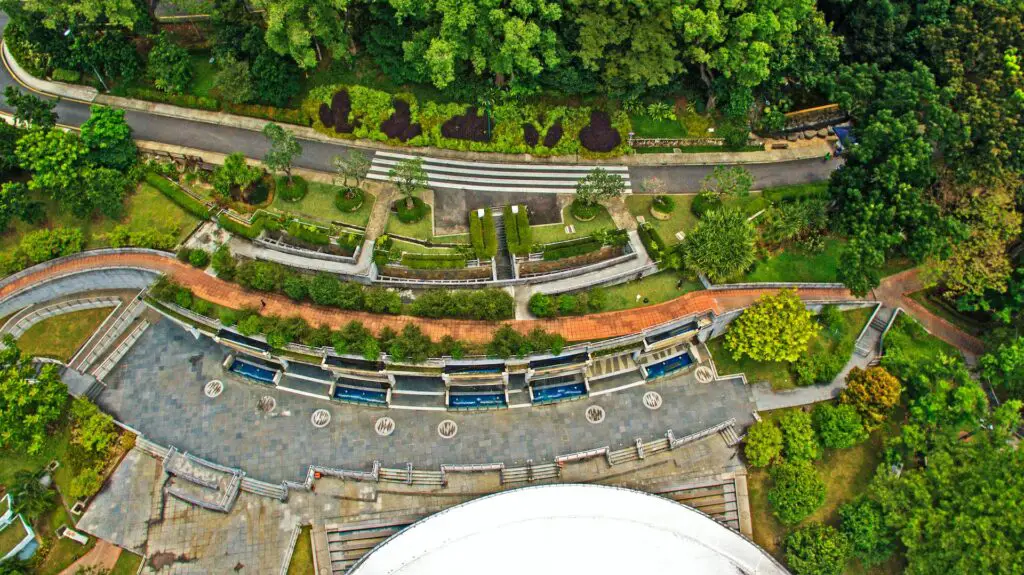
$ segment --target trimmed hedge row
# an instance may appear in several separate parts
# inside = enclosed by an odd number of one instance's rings
[[[439,255],[430,254],[404,253],[402,259],[402,264],[409,268],[418,269],[452,269],[465,268],[467,264],[467,260],[464,256],[457,254],[437,254]]]
[[[553,244],[546,244],[543,251],[543,260],[550,261],[575,256],[597,251],[604,245],[602,241],[592,237],[586,237]]]
[[[454,291],[441,289],[429,290],[420,294],[411,305],[411,310],[414,315],[433,318],[452,318],[482,320],[498,320],[515,318],[515,301],[505,290],[494,288],[479,289]]]
[[[479,259],[492,259],[497,253],[497,240],[496,229],[493,215],[490,209],[485,209],[485,214],[482,221],[482,231],[484,248],[484,252]]]
[[[253,104],[234,104],[227,102],[221,102],[221,107],[224,112],[267,120],[279,123],[285,123],[305,126],[310,127],[311,123],[308,116],[299,109],[285,108],[279,108],[272,106]]]
[[[199,97],[188,94],[169,94],[159,90],[144,88],[137,88],[134,87],[126,89],[126,94],[128,98],[140,99],[179,106],[204,110],[209,111],[219,111],[220,107],[220,103],[215,99],[206,97]]]
[[[653,226],[646,224],[638,226],[637,231],[642,243],[652,260],[661,261],[662,257],[666,254],[668,250],[667,245]]]
[[[230,217],[226,213],[220,215],[217,221],[219,226],[229,232],[235,234],[251,239],[258,237],[263,230],[264,218],[254,218],[254,222],[250,225],[238,221]]]
[[[207,206],[190,195],[174,183],[159,175],[151,171],[147,171],[144,178],[147,183],[155,188],[172,201],[193,215],[203,219],[209,219],[212,211]]]
[[[506,205],[503,209],[504,221],[506,233],[506,242],[510,253],[520,256],[524,256],[530,253],[532,242],[532,231],[530,227],[528,215],[525,206],[521,206],[517,213],[513,213],[511,205]]]

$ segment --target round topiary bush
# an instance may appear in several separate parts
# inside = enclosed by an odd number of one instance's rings
[[[675,207],[674,199],[666,195],[657,195],[652,202],[652,208],[659,212],[666,214],[672,213]]]
[[[421,199],[413,197],[412,200],[412,205],[411,209],[407,204],[407,200],[403,199],[398,200],[394,205],[399,220],[404,223],[413,223],[422,219],[427,213],[429,209]]]
[[[575,199],[571,205],[570,210],[571,215],[577,220],[585,222],[594,220],[598,216],[600,209],[600,204],[586,204]]]
[[[344,187],[338,190],[335,200],[335,204],[338,209],[343,212],[353,212],[359,209],[364,204],[364,193],[360,188],[354,187]]]
[[[691,205],[691,212],[699,218],[702,218],[707,212],[718,209],[723,205],[719,197],[715,194],[702,192],[695,197]]]
[[[289,186],[287,178],[279,178],[277,184],[277,191],[285,201],[294,202],[301,200],[306,194],[308,190],[308,184],[306,180],[299,176],[293,176],[291,184]]]

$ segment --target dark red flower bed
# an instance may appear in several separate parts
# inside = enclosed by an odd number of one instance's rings
[[[525,123],[523,125],[524,140],[526,144],[532,147],[537,145],[539,141],[539,132],[533,124]]]
[[[477,108],[473,107],[468,110],[466,114],[455,116],[446,121],[442,126],[441,131],[442,135],[447,138],[468,140],[480,142],[487,142],[487,118],[478,115]]]
[[[388,119],[381,123],[380,130],[389,137],[405,142],[413,138],[422,134],[422,129],[419,123],[411,123],[411,114],[409,105],[406,101],[395,98],[392,102],[395,111]]]
[[[579,139],[584,148],[596,152],[609,152],[616,148],[621,142],[621,137],[617,130],[612,127],[608,114],[602,111],[592,111],[589,125],[580,130]]]
[[[560,119],[548,129],[543,141],[543,145],[548,148],[554,147],[562,138],[564,132]]]
[[[357,124],[348,122],[348,117],[351,110],[351,102],[347,90],[341,90],[333,96],[331,105],[321,104],[318,113],[320,121],[326,127],[333,126],[336,133],[351,133],[355,128]]]

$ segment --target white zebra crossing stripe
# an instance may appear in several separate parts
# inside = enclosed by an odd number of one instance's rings
[[[631,192],[628,166],[600,166],[533,164],[504,164],[443,159],[439,158],[422,158],[429,185],[434,188],[489,192],[544,193],[574,193],[579,180],[598,167],[623,178],[627,193]],[[377,151],[374,156],[367,176],[368,180],[389,181],[389,170],[401,161],[420,157],[414,155]]]

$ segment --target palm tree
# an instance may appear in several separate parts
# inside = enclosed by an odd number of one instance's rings
[[[31,519],[35,519],[50,509],[53,505],[50,489],[41,482],[39,473],[26,470],[21,470],[15,473],[13,480],[12,498],[14,506],[14,512],[23,514]]]

